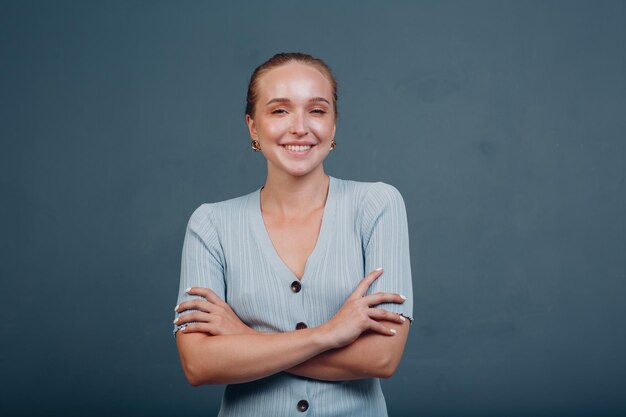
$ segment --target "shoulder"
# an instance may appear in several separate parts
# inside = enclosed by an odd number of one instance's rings
[[[403,202],[402,196],[398,189],[394,186],[390,184],[382,182],[369,183],[368,190],[366,196],[366,200],[372,202],[376,203],[377,202],[385,204]]]
[[[204,203],[195,209],[191,215],[188,223],[188,227],[198,230],[203,230],[209,227],[214,228],[216,224],[220,223],[228,219],[229,216],[236,216],[245,208],[253,194],[258,191],[256,191],[237,197],[221,201],[209,203]]]
[[[383,182],[368,182],[339,179],[335,178],[341,195],[354,199],[359,202],[359,205],[374,205],[403,204],[403,197],[397,188],[390,184]]]
[[[390,236],[396,236],[400,233],[405,233],[407,229],[407,215],[404,200],[399,190],[393,185],[383,182],[365,182],[346,180],[340,180],[344,198],[351,200],[348,207],[352,207],[356,215],[355,219],[363,240],[364,247],[366,247],[377,225],[385,229]]]

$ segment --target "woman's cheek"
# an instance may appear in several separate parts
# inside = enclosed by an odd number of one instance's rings
[[[266,136],[272,138],[278,138],[285,134],[286,131],[288,131],[288,123],[284,120],[278,120],[268,123],[265,130],[266,132]]]
[[[333,131],[332,126],[322,125],[320,126],[315,126],[315,127],[311,129],[314,134],[318,139],[322,141],[326,141],[330,142],[332,138],[332,133]]]
[[[311,118],[308,123],[311,130],[315,133],[321,135],[321,138],[329,137],[332,133],[334,123],[328,119],[318,118]]]

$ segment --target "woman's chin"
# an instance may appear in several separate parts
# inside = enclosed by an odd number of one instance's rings
[[[315,171],[318,167],[318,165],[314,166],[310,164],[304,164],[289,164],[284,167],[286,173],[292,176],[296,177],[300,177],[305,176]]]
[[[323,162],[316,158],[315,159],[311,158],[296,160],[289,158],[277,158],[271,160],[269,166],[271,171],[284,173],[285,174],[296,177],[301,177],[312,173],[320,169],[323,171],[322,164]]]

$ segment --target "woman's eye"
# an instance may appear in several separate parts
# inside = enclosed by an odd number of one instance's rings
[[[325,110],[321,109],[314,109],[310,112],[320,114],[325,114],[326,112]]]
[[[271,112],[273,114],[282,114],[287,112],[283,109],[276,109]]]

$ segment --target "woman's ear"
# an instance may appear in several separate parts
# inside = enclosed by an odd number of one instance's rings
[[[254,120],[249,114],[246,114],[246,123],[248,127],[250,136],[253,140],[258,140],[258,136],[255,125]]]

